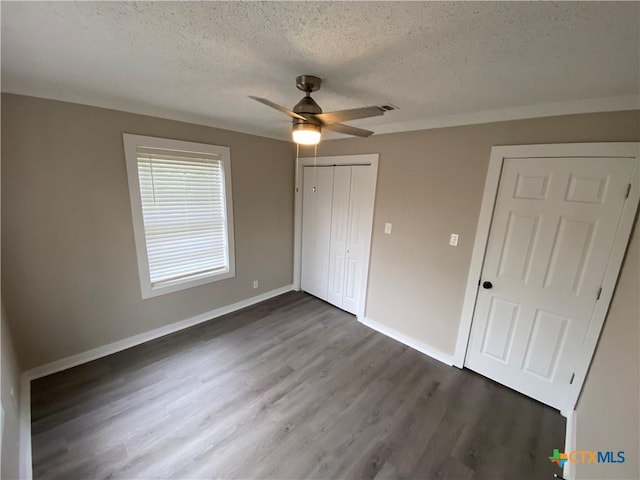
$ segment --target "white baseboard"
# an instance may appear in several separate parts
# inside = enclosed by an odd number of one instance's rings
[[[576,432],[577,414],[574,409],[567,414],[564,452],[567,453],[576,450]],[[575,465],[568,461],[564,463],[563,472],[563,477],[568,480],[573,480],[575,477]]]
[[[30,369],[22,374],[21,383],[20,428],[20,473],[21,479],[32,480],[32,472],[30,386],[32,380],[68,369],[118,352],[216,318],[269,299],[293,290],[293,285],[286,286],[225,306],[146,332],[136,335],[99,347]]]
[[[366,317],[359,317],[358,321],[371,328],[404,344],[426,355],[450,366],[453,366],[454,359],[453,355],[447,354],[411,337],[388,326]]]

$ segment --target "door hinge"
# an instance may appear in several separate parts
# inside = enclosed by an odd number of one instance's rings
[[[631,182],[630,184],[629,182],[627,189],[625,199],[629,197],[630,195],[631,190],[632,186]]]
[[[602,290],[603,290],[601,286],[598,290],[596,300],[599,300],[601,296]]]
[[[572,374],[572,375],[569,383],[572,384],[573,384],[574,379],[575,377],[575,373]]]

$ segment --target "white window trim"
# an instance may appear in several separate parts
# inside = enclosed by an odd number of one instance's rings
[[[145,299],[186,289],[230,278],[235,277],[235,258],[231,174],[230,149],[227,147],[123,133],[123,138],[133,225],[142,298]],[[223,165],[225,188],[226,222],[228,245],[229,268],[227,272],[215,273],[154,287],[151,286],[145,235],[138,172],[136,147],[144,147],[219,155]]]

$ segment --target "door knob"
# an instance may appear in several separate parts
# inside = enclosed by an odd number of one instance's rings
[[[486,281],[482,283],[482,287],[485,289],[491,289],[493,286],[491,282],[490,281]]]

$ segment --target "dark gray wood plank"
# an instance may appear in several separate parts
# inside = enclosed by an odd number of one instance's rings
[[[354,317],[307,294],[292,292],[232,314],[95,361],[32,382],[32,444],[35,479],[104,478],[116,479],[187,478],[361,478],[366,479],[435,478],[468,479],[495,478],[551,478],[555,468],[547,459],[553,448],[563,448],[564,420],[559,413],[476,374],[444,365],[358,323]]]

